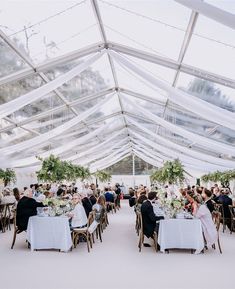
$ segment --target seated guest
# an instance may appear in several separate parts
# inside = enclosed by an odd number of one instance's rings
[[[105,212],[105,197],[101,195],[102,196],[99,196],[96,204],[94,204],[92,208],[95,212],[95,218],[96,222],[98,222],[99,223],[103,217]]]
[[[211,198],[212,198],[212,194],[211,191],[205,188],[204,188],[202,193],[202,197],[205,202],[205,204],[211,213],[213,212],[215,208],[214,207],[214,203]]]
[[[192,197],[194,200],[194,208],[193,215],[201,221],[202,225],[203,232],[208,246],[210,246],[216,243],[217,239],[217,231],[214,222],[213,222],[211,214],[209,210],[205,204],[202,204],[202,197],[199,195],[195,195]]]
[[[134,190],[132,188],[130,189],[129,190],[129,196],[130,194],[129,203],[130,208],[131,207],[135,206],[136,202],[136,198]]]
[[[148,199],[146,195],[144,194],[142,195],[140,195],[136,202],[135,209],[135,211],[140,212],[141,212],[141,207],[144,201],[146,201]]]
[[[107,188],[105,188],[105,190],[104,194],[106,202],[109,202],[114,203],[114,194]]]
[[[32,216],[37,215],[37,207],[44,207],[44,205],[43,204],[38,202],[34,199],[33,200],[33,195],[32,190],[27,190],[29,191],[25,191],[23,196],[20,199],[17,205],[16,220],[16,226],[17,224],[19,230],[22,231],[26,230],[27,229],[28,221],[29,217]]]
[[[88,218],[89,214],[92,210],[92,204],[90,200],[86,195],[82,194],[80,194],[82,199],[82,204],[85,210],[87,216]]]
[[[94,204],[96,204],[97,200],[93,193],[91,194],[89,194],[88,197],[93,207]]]
[[[74,194],[72,199],[73,203],[75,206],[71,213],[68,214],[68,216],[72,218],[71,221],[71,228],[82,228],[86,226],[87,224],[87,216],[84,208],[82,204],[80,195],[78,194]]]
[[[17,202],[20,200],[20,193],[18,188],[13,188],[13,194]]]
[[[143,223],[143,232],[144,234],[147,238],[152,237],[153,237],[155,230],[158,234],[159,223],[155,223],[158,221],[165,218],[162,216],[157,216],[154,214],[153,205],[156,199],[156,192],[150,192],[148,195],[148,199],[144,201],[142,205],[141,206],[141,211]]]
[[[227,188],[225,188],[221,190],[221,194],[215,199],[216,202],[222,204],[223,208],[224,218],[225,218],[225,222],[229,229],[230,229],[231,225],[231,216],[229,208],[229,205],[232,205],[232,200],[228,195],[230,194],[230,190]]]
[[[115,197],[114,199],[114,194],[111,190],[111,188],[109,189],[110,188],[105,188],[104,196],[107,204],[107,210],[108,212],[111,211],[111,207],[112,208],[110,204],[108,203],[114,203]]]

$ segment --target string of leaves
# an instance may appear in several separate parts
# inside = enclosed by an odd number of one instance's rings
[[[229,187],[229,182],[234,179],[235,179],[235,170],[230,170],[222,172],[218,171],[214,172],[215,173],[206,174],[201,177],[202,181],[204,181],[206,183],[210,181],[215,182],[220,182],[222,186],[227,187]]]
[[[110,181],[112,177],[110,173],[105,171],[99,171],[99,170],[95,172],[94,175],[100,182],[106,182]]]
[[[51,155],[47,158],[43,159],[39,157],[37,158],[42,161],[42,168],[38,171],[36,172],[38,180],[46,182],[52,182],[71,181],[75,181],[79,179],[83,180],[89,178],[91,174],[90,173],[89,169],[78,165],[75,165],[70,162],[65,161],[61,161],[60,158],[53,155]]]

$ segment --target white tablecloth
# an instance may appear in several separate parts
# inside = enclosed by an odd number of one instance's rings
[[[31,250],[38,249],[59,249],[62,251],[69,251],[72,245],[71,233],[70,231],[68,219],[67,217],[45,217],[33,216],[29,218],[27,230],[27,239],[31,245]]]
[[[166,219],[160,221],[158,240],[162,253],[167,249],[175,248],[184,249],[195,249],[196,253],[200,253],[204,247],[204,241],[202,231],[201,221],[197,219],[190,220],[188,219]]]

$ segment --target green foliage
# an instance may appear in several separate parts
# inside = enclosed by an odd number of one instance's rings
[[[37,172],[37,176],[39,180],[49,182],[58,182],[66,180],[69,181],[74,181],[77,179],[83,179],[81,180],[88,178],[90,175],[89,169],[83,167],[78,165],[74,165],[70,162],[65,161],[61,161],[60,158],[53,155],[50,155],[48,158],[44,159],[38,157],[38,159],[42,161],[42,168]]]
[[[220,182],[222,186],[227,187],[229,186],[230,179],[231,180],[235,179],[235,170],[229,170],[224,172],[216,171],[216,172],[204,175],[203,175],[201,179],[205,182],[207,183],[209,181],[216,182]]]
[[[16,176],[14,170],[7,168],[6,170],[0,169],[0,180],[1,178],[4,182],[5,187],[6,186],[11,182],[15,182],[16,180]]]
[[[183,166],[179,160],[177,159],[173,161],[169,161],[165,162],[163,167],[162,168],[158,168],[151,176],[150,175],[151,181],[156,181],[162,184],[170,183],[175,184],[181,184],[185,179],[184,173],[186,173]]]
[[[94,174],[97,179],[101,182],[106,182],[110,181],[112,176],[111,175],[109,172],[103,171],[96,171]]]

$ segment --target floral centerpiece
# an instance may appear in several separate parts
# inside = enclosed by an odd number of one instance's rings
[[[185,204],[184,200],[181,198],[174,198],[168,201],[166,201],[166,205],[168,214],[169,216],[175,218],[177,214],[178,214],[183,211]]]
[[[57,198],[48,198],[43,201],[43,203],[44,205],[50,207],[51,211],[51,216],[58,216],[70,211],[72,209],[72,205],[70,201],[65,200],[61,200]]]

